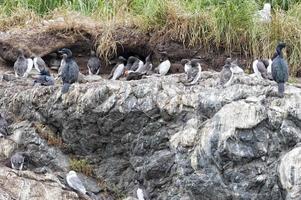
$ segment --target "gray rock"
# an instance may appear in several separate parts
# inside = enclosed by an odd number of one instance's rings
[[[183,75],[173,75],[161,77],[151,77],[137,81],[111,81],[104,79],[95,80],[86,76],[88,83],[76,84],[69,93],[59,98],[60,86],[45,88],[32,88],[18,84],[13,87],[11,82],[6,83],[0,90],[2,97],[0,101],[1,109],[5,109],[24,121],[20,122],[15,121],[12,125],[13,135],[9,136],[12,141],[0,140],[0,155],[5,158],[18,147],[30,151],[34,163],[45,165],[54,171],[64,171],[68,166],[68,158],[56,147],[49,146],[37,133],[31,122],[39,122],[52,129],[55,135],[61,138],[68,151],[63,151],[89,160],[96,177],[105,182],[107,186],[101,187],[100,193],[105,190],[112,194],[111,199],[121,199],[127,196],[133,196],[136,178],[142,178],[152,199],[170,199],[174,200],[187,199],[221,200],[234,199],[284,199],[296,199],[301,191],[298,176],[300,165],[298,161],[301,123],[301,89],[288,85],[284,99],[276,98],[277,86],[272,82],[255,79],[247,75],[236,76],[230,86],[224,88],[218,87],[218,73],[205,71],[199,84],[187,87],[180,82]],[[95,187],[90,188],[95,192],[100,191]]]

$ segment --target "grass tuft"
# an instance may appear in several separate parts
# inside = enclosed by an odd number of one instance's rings
[[[93,169],[91,165],[89,164],[87,160],[83,159],[71,159],[70,162],[70,169],[75,171],[78,172],[82,173],[88,176],[92,176],[93,174]]]

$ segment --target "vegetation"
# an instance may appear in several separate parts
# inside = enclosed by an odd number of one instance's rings
[[[92,176],[93,174],[93,169],[91,165],[89,164],[87,160],[83,159],[71,159],[70,162],[70,169],[76,171],[76,172],[80,172],[88,176]]]
[[[25,26],[28,20],[33,20],[49,19],[70,12],[77,12],[84,16],[89,17],[105,26],[104,32],[99,39],[98,45],[104,45],[109,48],[104,51],[102,47],[100,54],[105,55],[114,52],[114,42],[110,41],[114,32],[114,27],[119,26],[132,26],[142,31],[159,33],[163,36],[167,36],[179,41],[188,47],[201,44],[206,50],[215,49],[224,49],[229,52],[238,52],[243,55],[250,58],[261,57],[269,57],[273,54],[276,44],[280,41],[285,41],[288,45],[287,54],[292,76],[301,73],[300,65],[301,61],[301,4],[298,0],[267,0],[272,4],[273,10],[273,18],[271,24],[265,24],[257,22],[254,18],[254,13],[261,8],[266,1],[264,0],[4,0],[0,1],[0,30],[6,30],[11,27],[20,26]]]

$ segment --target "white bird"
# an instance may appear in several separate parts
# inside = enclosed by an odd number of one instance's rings
[[[136,183],[138,183],[138,187],[136,192],[138,200],[149,200],[149,196],[148,192],[147,192],[145,187],[143,183],[145,181],[141,180],[136,180]]]
[[[140,188],[137,189],[137,194],[138,200],[145,200],[143,193],[143,190]]]
[[[157,68],[159,72],[160,75],[163,76],[167,74],[171,66],[171,64],[167,56],[167,52],[163,52],[161,53],[163,56],[163,62],[161,62]]]
[[[258,11],[256,14],[256,16],[260,22],[268,23],[271,22],[271,4],[269,3],[265,3],[263,9]]]
[[[82,194],[86,194],[87,191],[82,182],[77,175],[75,171],[74,172],[73,170],[69,172],[66,176],[66,180],[69,186],[76,191],[82,193]]]
[[[15,63],[14,62],[14,66],[15,76],[18,77],[27,77],[33,66],[33,62],[32,59],[28,58],[27,60],[25,57],[22,49],[18,49],[18,57]]]
[[[117,63],[113,69],[112,70],[110,74],[109,79],[114,80],[116,80],[120,78],[124,73],[125,69],[125,64],[124,66],[125,59],[121,56],[119,57],[118,58]]]

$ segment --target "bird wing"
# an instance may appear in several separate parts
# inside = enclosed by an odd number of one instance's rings
[[[37,65],[40,71],[45,70],[43,69],[47,69],[47,66],[45,62],[41,57],[37,57],[36,62]]]
[[[68,185],[75,190],[80,192],[84,194],[86,194],[86,190],[83,184],[79,178],[78,177],[78,176],[69,175],[68,177],[67,175],[67,179],[66,177]]]
[[[16,62],[14,64],[14,69],[17,74],[17,75],[22,76],[23,76],[27,69],[28,61],[24,58],[18,58]]]
[[[232,74],[231,70],[227,69],[223,69],[220,74],[220,81],[222,85],[226,84],[230,79],[232,75]]]
[[[257,64],[257,68],[263,78],[268,78],[267,74],[267,70],[263,62],[259,61]]]
[[[124,64],[119,64],[114,72],[112,79],[113,80],[115,80],[122,76],[122,75],[124,72],[124,67],[125,69]]]
[[[31,72],[33,65],[33,60],[30,58],[26,59],[27,61],[27,65],[26,74],[29,74]]]
[[[288,81],[288,73],[289,73],[288,69],[288,65],[286,61],[287,60],[285,60],[279,56],[273,60],[272,67],[272,75],[273,79],[277,82],[284,82]]]

